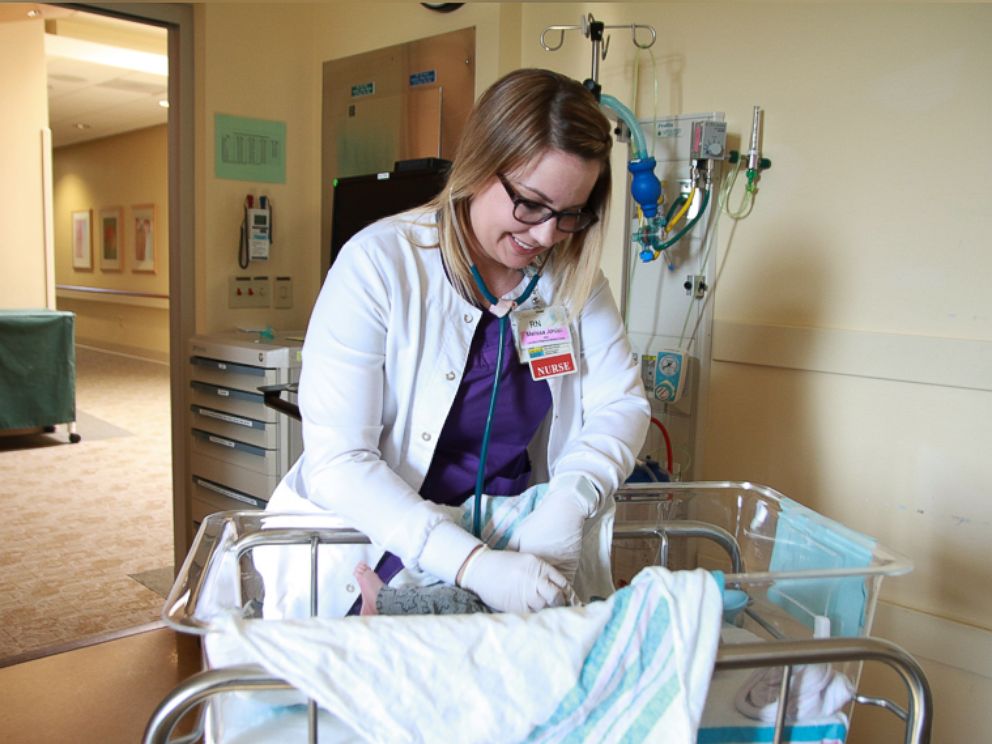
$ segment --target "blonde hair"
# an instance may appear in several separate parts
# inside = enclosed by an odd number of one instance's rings
[[[571,316],[577,315],[588,296],[602,254],[602,230],[611,187],[610,151],[612,146],[611,127],[594,96],[579,82],[548,69],[519,69],[504,76],[482,94],[468,117],[444,190],[426,207],[436,214],[440,248],[451,280],[464,296],[475,301],[474,285],[470,269],[473,262],[466,240],[476,243],[469,216],[470,200],[500,174],[514,171],[552,149],[600,163],[600,173],[586,206],[600,217],[600,221],[589,229],[569,235],[547,254],[541,269],[554,281],[557,302],[565,304]]]

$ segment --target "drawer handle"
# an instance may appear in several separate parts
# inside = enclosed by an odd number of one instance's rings
[[[253,420],[246,418],[239,417],[203,408],[194,408],[194,411],[200,415],[218,420],[248,428],[253,428]]]
[[[194,477],[194,482],[198,485],[204,488],[229,498],[243,502],[258,508],[264,508],[265,503],[264,501],[218,485],[198,477]]]
[[[221,386],[196,380],[192,380],[190,384],[192,388],[198,392],[212,397],[214,396],[240,400],[261,405],[264,405],[264,396],[260,393],[229,387]]]
[[[192,428],[191,433],[199,440],[223,446],[255,457],[268,458],[274,454],[274,450],[267,449],[236,440],[227,438],[196,428]]]

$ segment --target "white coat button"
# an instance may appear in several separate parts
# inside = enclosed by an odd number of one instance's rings
[[[354,585],[349,583],[350,584],[347,584],[345,588],[347,592],[352,593],[356,590],[355,589]]]
[[[431,440],[431,434],[428,432],[423,432],[421,436],[422,436],[422,439],[426,442]]]
[[[466,323],[471,323],[472,321],[472,317],[470,314],[466,314],[462,317]]]
[[[449,382],[450,381],[454,380],[456,376],[454,372],[450,371],[446,374],[446,378]]]

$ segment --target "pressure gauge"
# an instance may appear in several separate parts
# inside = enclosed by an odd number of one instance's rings
[[[726,122],[705,120],[703,121],[695,121],[692,125],[690,147],[690,158],[695,159],[717,159],[722,160],[726,158]]]

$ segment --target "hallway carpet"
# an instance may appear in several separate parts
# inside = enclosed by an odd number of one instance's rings
[[[76,409],[85,412],[76,424],[83,441],[70,445],[63,425],[53,434],[22,435],[36,438],[36,445],[0,441],[0,664],[10,656],[42,654],[45,649],[159,620],[163,597],[132,576],[148,576],[172,565],[173,553],[169,378],[168,366],[78,347]]]

